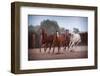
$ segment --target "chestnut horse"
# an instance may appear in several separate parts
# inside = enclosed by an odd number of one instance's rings
[[[55,49],[55,47],[58,47],[58,54],[59,52],[62,46],[63,48],[64,46],[65,51],[67,46],[69,47],[69,45],[70,39],[69,34],[67,29],[66,33],[62,34],[59,34],[57,31],[56,34],[54,37],[53,42],[53,53]]]
[[[43,46],[45,53],[47,49],[49,46],[49,50],[51,50],[51,48],[53,41],[53,37],[54,39],[53,35],[47,35],[47,31],[46,33],[45,29],[41,29],[41,33],[40,44],[40,51],[41,53],[41,49]]]

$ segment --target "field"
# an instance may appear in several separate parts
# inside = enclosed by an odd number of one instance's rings
[[[65,50],[64,51],[62,46],[58,54],[58,50],[56,46],[54,53],[53,51],[53,47],[50,52],[48,48],[46,52],[45,53],[44,48],[41,49],[41,53],[39,48],[33,49],[29,49],[28,52],[29,50],[28,55],[28,60],[44,60],[57,59],[72,59],[83,58],[87,58],[88,56],[87,46],[77,46],[73,48],[73,51],[69,51],[68,49]]]

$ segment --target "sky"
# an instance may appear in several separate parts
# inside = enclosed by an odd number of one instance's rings
[[[66,29],[73,30],[73,28],[78,28],[79,30],[79,31],[83,32],[87,32],[88,30],[88,18],[86,17],[70,16],[50,16],[36,15],[28,15],[28,25],[30,25],[35,26],[40,25],[41,21],[49,19],[49,20],[53,20],[57,22],[60,28],[61,27],[62,27]]]

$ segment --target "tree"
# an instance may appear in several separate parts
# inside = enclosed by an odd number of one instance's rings
[[[41,28],[44,28],[47,32],[49,34],[56,33],[56,31],[59,31],[59,26],[57,22],[52,20],[46,19],[48,20],[43,20],[40,24]]]
[[[35,48],[39,47],[39,41],[38,32],[36,31],[34,26],[30,25],[28,27],[28,47],[31,48]]]
[[[31,25],[29,25],[28,28],[28,32],[34,32],[33,28],[34,29],[35,28]]]

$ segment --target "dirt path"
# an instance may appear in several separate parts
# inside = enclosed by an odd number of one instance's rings
[[[53,47],[50,52],[48,48],[46,52],[45,53],[43,48],[42,48],[40,53],[40,49],[29,49],[29,51],[28,56],[30,57],[28,57],[30,61],[31,60],[46,60],[50,59],[48,60],[53,59],[70,59],[83,58],[87,58],[88,56],[87,46],[76,46],[78,47],[74,47],[72,52],[68,51],[68,48],[67,50],[63,50],[63,48],[61,48],[59,53],[58,54],[58,50],[56,47],[54,53],[53,51]]]

